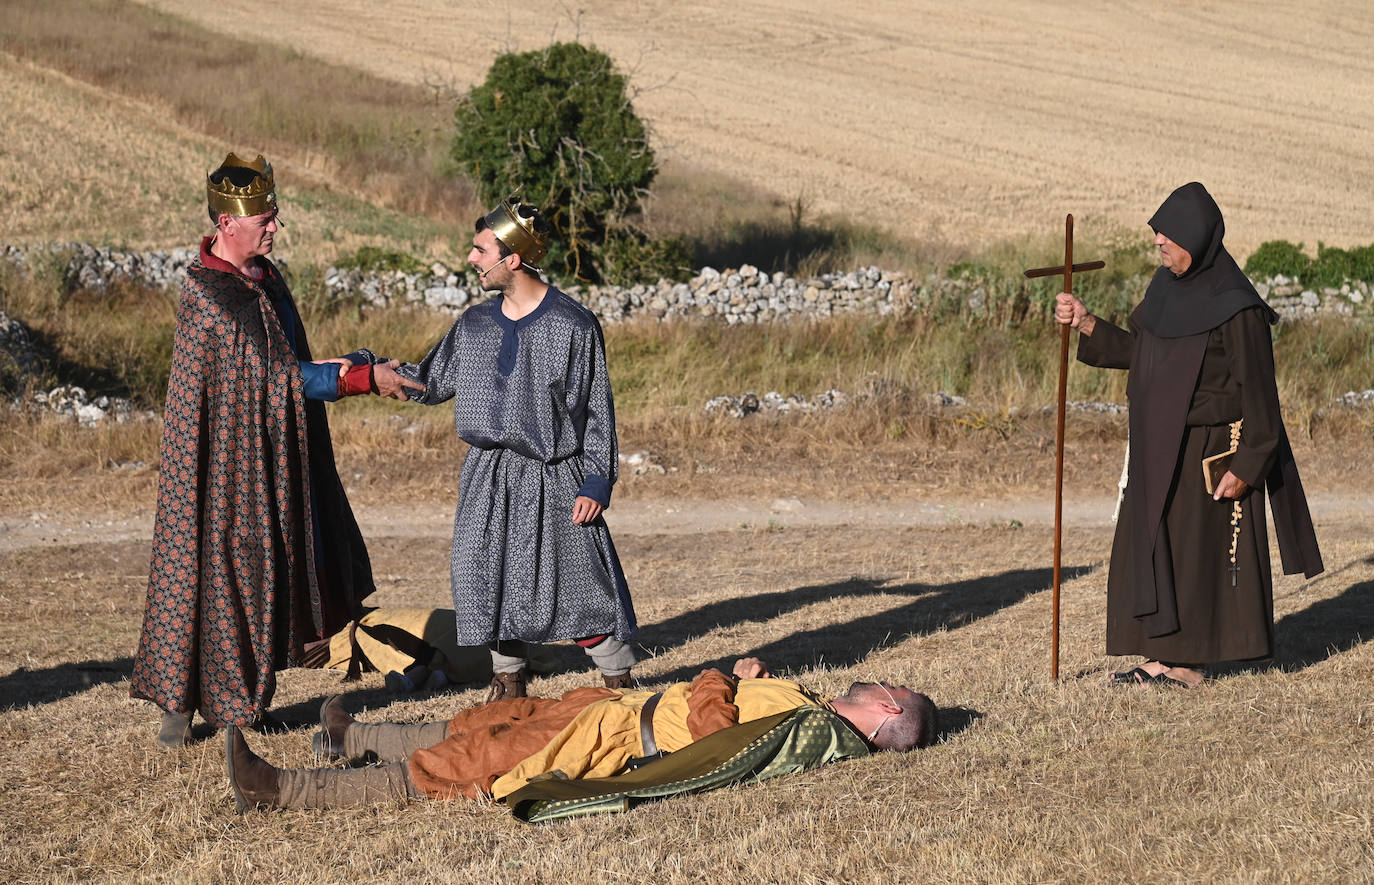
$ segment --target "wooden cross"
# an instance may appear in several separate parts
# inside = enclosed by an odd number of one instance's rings
[[[1070,325],[1062,324],[1061,331],[1058,390],[1057,434],[1056,443],[1056,475],[1051,655],[1051,680],[1058,681],[1060,600],[1062,532],[1062,498],[1069,334]],[[1063,292],[1072,294],[1072,273],[1100,269],[1106,266],[1101,260],[1074,265],[1073,260],[1073,215],[1066,216],[1064,264],[1057,266],[1030,269],[1023,272],[1028,279],[1063,274],[1064,280]]]

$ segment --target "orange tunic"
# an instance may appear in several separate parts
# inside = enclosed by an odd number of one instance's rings
[[[639,726],[640,710],[653,693],[646,691],[614,691],[602,688],[580,688],[555,699],[531,698],[507,699],[461,712],[450,722],[448,737],[438,745],[414,753],[409,761],[411,779],[420,792],[434,799],[504,797],[534,777],[556,771],[569,778],[600,777],[617,774],[631,758],[643,755]],[[829,706],[796,683],[776,678],[736,680],[710,669],[690,683],[676,683],[665,690],[653,717],[656,742],[663,751],[673,752],[717,730],[809,704]]]
[[[410,776],[416,787],[430,798],[449,799],[461,796],[475,799],[489,794],[494,781],[528,756],[540,750],[591,704],[616,697],[617,693],[608,689],[589,687],[574,690],[557,699],[534,698],[508,698],[461,712],[450,721],[448,737],[438,745],[414,752],[409,761]]]

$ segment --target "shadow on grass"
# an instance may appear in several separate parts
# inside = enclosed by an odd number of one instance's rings
[[[1016,603],[1052,585],[1053,569],[1020,569],[943,585],[917,583],[891,585],[865,578],[714,602],[660,623],[644,626],[637,640],[648,649],[663,649],[681,643],[683,639],[743,623],[767,620],[816,602],[877,594],[914,597],[910,603],[891,610],[811,630],[796,632],[767,644],[661,675],[659,681],[690,680],[701,668],[714,667],[728,671],[737,657],[758,656],[778,671],[819,666],[850,667],[912,635],[958,628]],[[1081,566],[1063,569],[1063,581],[1090,573],[1091,567]]]
[[[734,227],[708,241],[699,243],[694,250],[695,267],[708,266],[718,269],[737,268],[744,264],[752,264],[767,273],[781,271],[789,275],[795,274],[801,262],[818,253],[834,251],[843,241],[839,232],[806,224],[796,225],[784,223],[749,223]]]
[[[1270,666],[1289,672],[1300,671],[1374,639],[1374,581],[1365,581],[1351,585],[1337,597],[1319,601],[1304,609],[1285,616],[1276,626],[1276,654]]]
[[[942,743],[962,733],[970,728],[973,723],[984,716],[980,711],[960,706],[939,708],[937,712],[937,743]]]
[[[31,670],[22,667],[0,678],[0,710],[23,706],[48,704],[85,691],[95,686],[129,679],[132,674],[133,658],[126,657],[105,661],[70,662],[43,669]]]
[[[1320,600],[1301,610],[1285,616],[1275,625],[1275,656],[1269,661],[1228,662],[1209,669],[1214,676],[1221,677],[1259,670],[1301,671],[1374,639],[1374,581],[1365,581],[1352,584],[1336,597]],[[1353,561],[1329,574],[1333,577],[1357,565],[1374,565],[1374,555],[1366,558]]]

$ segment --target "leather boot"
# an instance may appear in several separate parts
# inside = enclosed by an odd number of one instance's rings
[[[336,759],[346,755],[345,747],[347,731],[354,723],[354,719],[343,708],[340,695],[334,695],[323,701],[320,710],[320,730],[312,737],[312,747],[316,755],[322,758]]]
[[[490,685],[490,689],[484,703],[489,703],[508,698],[522,698],[527,696],[526,688],[528,679],[528,669],[522,668],[514,673],[496,673]]]
[[[296,809],[353,807],[421,796],[409,778],[408,764],[398,763],[355,769],[307,769],[289,770],[277,769],[253,753],[236,726],[226,728],[226,759],[237,812],[241,814],[251,808],[263,807]]]
[[[189,712],[184,713],[164,712],[161,723],[160,730],[156,738],[156,744],[160,747],[168,749],[177,749],[185,746],[191,736],[191,721],[193,714]]]
[[[634,685],[632,677],[629,673],[613,676],[602,673],[603,681],[607,689],[618,690],[626,690],[633,689]]]
[[[226,760],[231,787],[235,798],[236,813],[241,814],[250,809],[261,806],[279,807],[278,770],[252,752],[238,727],[230,724],[226,729]]]

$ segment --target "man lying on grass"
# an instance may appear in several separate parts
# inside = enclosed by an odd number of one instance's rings
[[[293,808],[348,807],[408,798],[490,797],[501,801],[532,782],[609,778],[643,766],[648,761],[681,779],[694,780],[758,745],[762,735],[791,721],[809,720],[792,738],[777,745],[778,752],[797,756],[769,769],[774,774],[868,753],[871,749],[904,751],[929,745],[935,738],[935,705],[923,694],[881,682],[855,683],[844,695],[825,701],[797,683],[771,677],[765,664],[754,657],[736,662],[731,677],[711,668],[690,682],[675,683],[659,693],[589,687],[573,690],[556,699],[509,698],[461,712],[449,722],[405,724],[356,722],[342,708],[336,695],[321,706],[321,731],[314,737],[317,754],[337,758],[375,754],[382,764],[362,768],[278,770],[252,753],[238,728],[228,727],[226,752],[231,783],[239,812],[254,806]],[[704,752],[704,771],[683,768],[682,759]],[[731,776],[761,777],[758,765]]]

